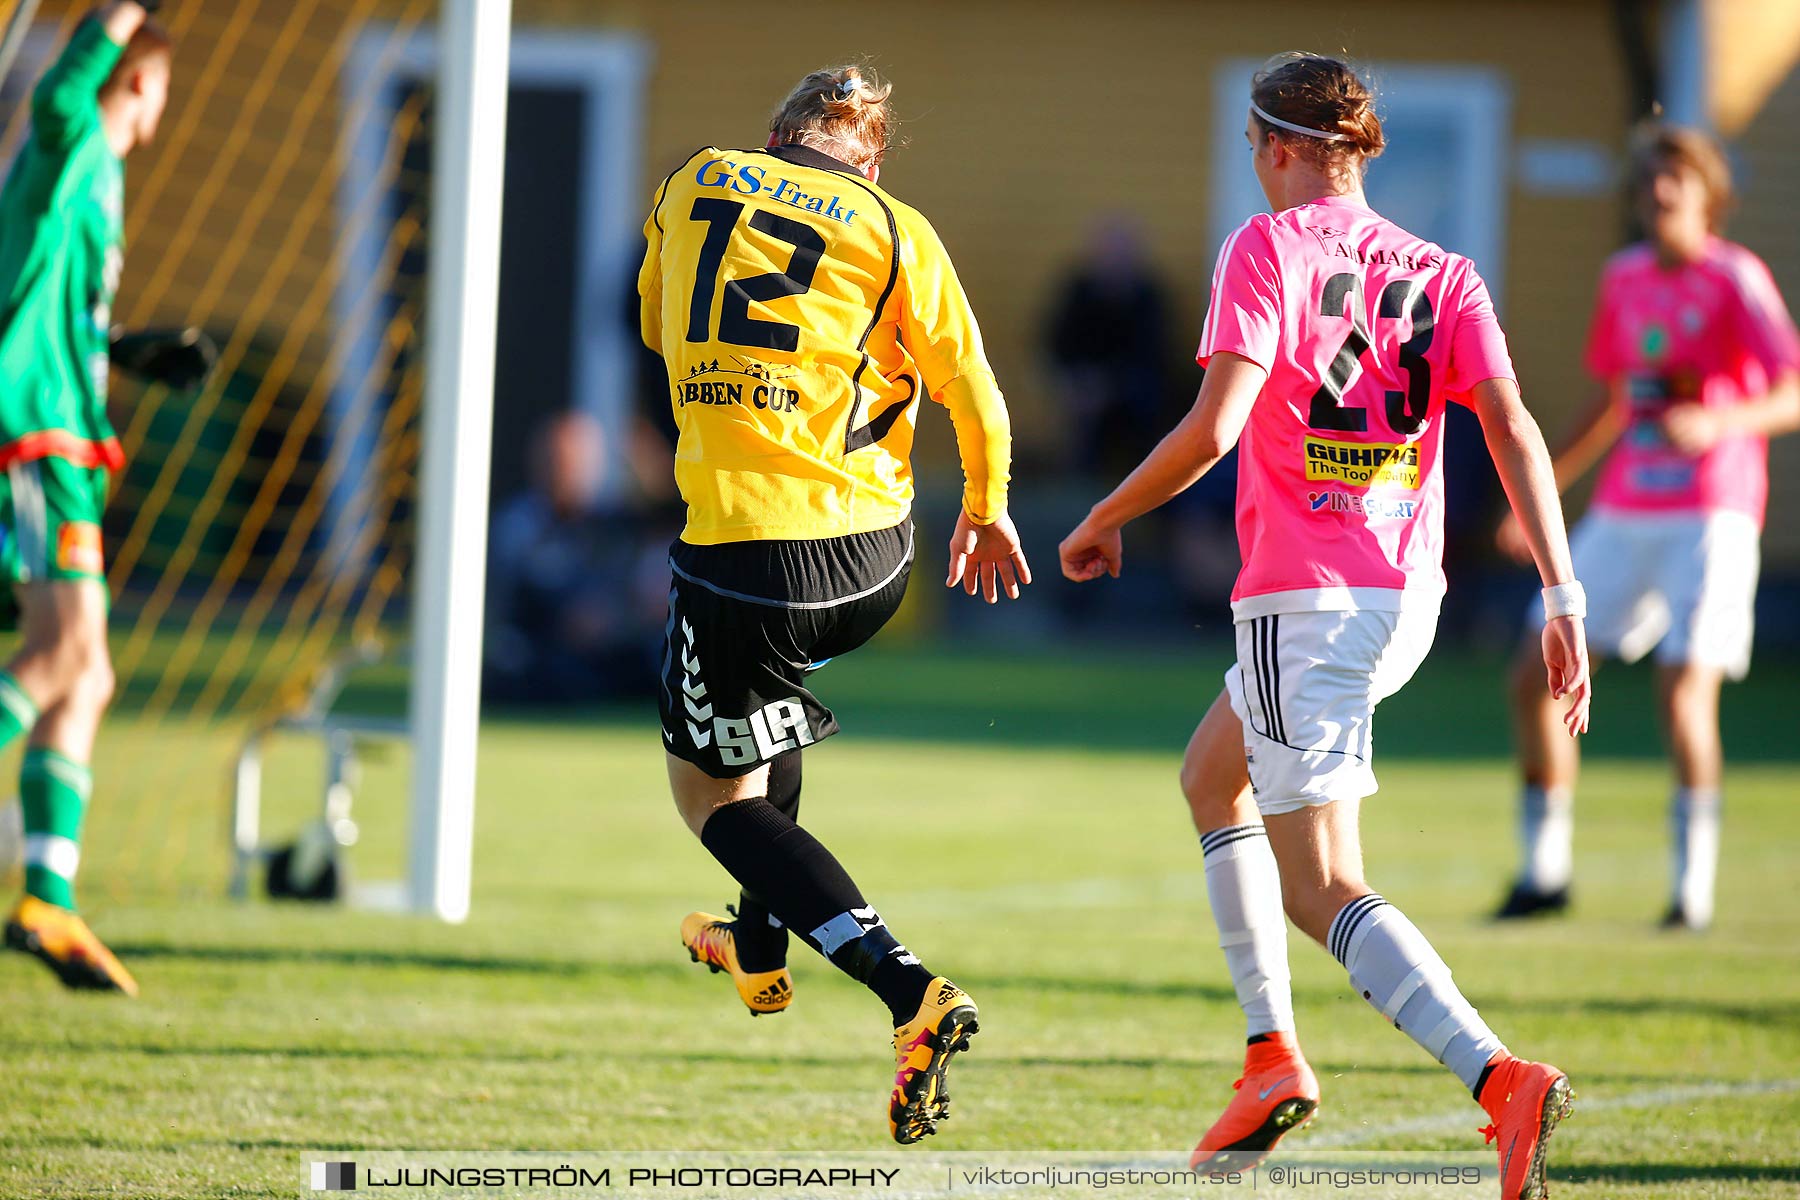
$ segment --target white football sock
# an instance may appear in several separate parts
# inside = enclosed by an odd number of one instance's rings
[[[1527,784],[1522,791],[1520,813],[1520,833],[1522,853],[1521,882],[1536,892],[1549,893],[1568,887],[1572,873],[1572,790],[1566,787],[1542,787]]]
[[[1247,1025],[1248,1036],[1295,1029],[1287,948],[1287,928],[1278,869],[1263,826],[1258,823],[1217,829],[1202,835],[1206,884],[1219,939]]]
[[[1673,854],[1673,899],[1694,926],[1703,927],[1711,923],[1714,906],[1714,894],[1720,839],[1721,796],[1718,789],[1678,788],[1672,795],[1670,819]]]
[[[1456,988],[1449,968],[1422,934],[1403,914],[1377,894],[1369,894],[1347,904],[1332,921],[1326,944],[1348,971],[1353,985],[1368,1002],[1461,1079],[1473,1094],[1486,1063],[1505,1047]]]

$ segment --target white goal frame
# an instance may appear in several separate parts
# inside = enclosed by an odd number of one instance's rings
[[[442,0],[427,306],[426,363],[421,462],[418,567],[413,596],[413,649],[409,717],[413,738],[408,894],[411,910],[459,924],[470,910],[486,546],[511,22],[511,0]]]
[[[634,353],[616,311],[617,298],[596,286],[619,278],[641,211],[639,173],[643,83],[651,56],[646,42],[630,33],[512,30],[508,0],[444,0],[438,28],[422,28],[395,46],[392,25],[372,25],[358,37],[344,66],[346,157],[341,203],[344,214],[374,214],[344,225],[345,269],[338,283],[340,311],[351,312],[375,278],[385,235],[381,205],[368,203],[370,189],[382,187],[388,116],[378,98],[400,77],[437,79],[425,344],[426,375],[407,739],[413,747],[407,876],[399,887],[356,888],[358,902],[393,895],[410,911],[460,923],[469,913],[493,395],[507,91],[512,84],[564,84],[585,94],[586,142],[579,157],[581,212],[574,251],[578,269],[570,386],[577,404],[611,428],[626,421],[632,401]],[[365,566],[348,553],[364,515],[346,500],[370,462],[367,453],[352,445],[345,479],[333,484],[332,556],[337,570],[360,571]],[[357,335],[347,377],[362,377],[376,359],[378,337]],[[360,440],[355,429],[333,434]]]

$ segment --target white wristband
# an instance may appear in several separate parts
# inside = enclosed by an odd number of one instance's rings
[[[1586,592],[1579,580],[1542,588],[1542,596],[1546,621],[1566,616],[1586,617]]]

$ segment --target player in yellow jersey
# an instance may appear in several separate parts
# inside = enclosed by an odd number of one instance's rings
[[[649,246],[639,281],[644,341],[665,358],[680,435],[674,470],[689,518],[671,553],[672,585],[660,705],[671,787],[682,818],[743,889],[735,921],[691,913],[680,933],[692,957],[731,975],[752,1014],[782,1011],[794,994],[785,960],[788,929],[883,999],[893,1016],[897,1069],[889,1104],[890,1133],[902,1144],[920,1140],[947,1114],[946,1068],[978,1027],[975,1001],[900,945],[833,855],[797,823],[802,749],[838,731],[837,721],[806,685],[812,669],[867,642],[898,609],[913,558],[911,448],[918,411],[927,397],[949,409],[965,473],[962,512],[951,540],[948,585],[1016,599],[1030,572],[1005,507],[1011,445],[1008,419],[972,313],[943,246],[926,219],[876,186],[881,161],[891,142],[890,89],[870,72],[847,66],[808,74],[776,110],[764,150],[701,149],[660,186],[645,230]]]

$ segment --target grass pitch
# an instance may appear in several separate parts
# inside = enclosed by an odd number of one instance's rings
[[[590,720],[493,719],[484,727],[474,917],[457,930],[393,916],[223,901],[225,827],[217,775],[199,771],[188,794],[155,797],[155,818],[108,808],[108,784],[167,747],[124,716],[106,737],[84,872],[88,916],[140,976],[143,1000],[71,995],[22,956],[0,957],[0,1196],[295,1196],[306,1151],[347,1147],[476,1149],[887,1148],[884,1106],[892,1059],[881,1005],[796,944],[797,1002],[785,1015],[752,1021],[725,982],[688,963],[675,934],[685,911],[723,905],[736,891],[671,812],[652,720],[613,712]],[[1217,688],[1221,650],[1012,660],[877,647],[832,666],[818,683],[848,732],[808,754],[803,820],[840,855],[903,941],[979,998],[984,1030],[957,1070],[958,1109],[932,1149],[1187,1148],[1229,1096],[1241,1057],[1242,1026],[1207,914],[1200,853],[1173,780],[1184,737]],[[1657,933],[1666,887],[1665,785],[1643,672],[1602,675],[1593,750],[1578,801],[1577,913],[1566,921],[1497,929],[1483,921],[1513,865],[1512,799],[1497,665],[1441,657],[1378,717],[1380,793],[1364,809],[1370,879],[1432,937],[1483,1014],[1513,1049],[1568,1069],[1581,1100],[1553,1143],[1552,1180],[1558,1196],[1788,1197],[1800,1187],[1800,775],[1790,721],[1800,672],[1774,663],[1726,694],[1731,771],[1718,926],[1704,938]],[[1291,935],[1300,1032],[1325,1087],[1322,1115],[1294,1146],[1478,1149],[1484,1117],[1450,1076],[1354,998],[1331,958]],[[353,864],[364,879],[394,872],[401,853],[400,763],[374,762],[358,812],[366,836]],[[276,771],[271,828],[298,819],[316,750],[302,746]]]

